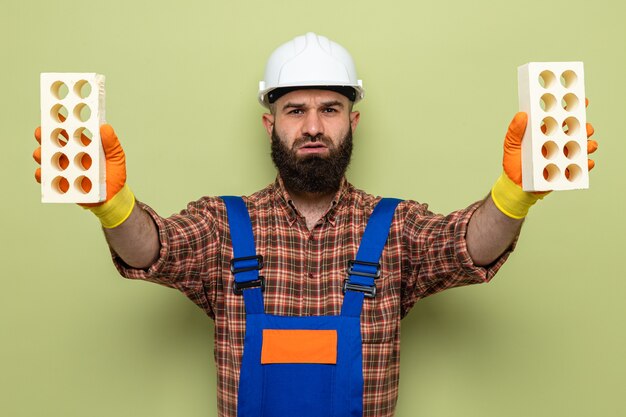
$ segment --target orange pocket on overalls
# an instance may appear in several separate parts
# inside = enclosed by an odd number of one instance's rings
[[[261,359],[262,364],[308,363],[323,364],[336,364],[337,358],[337,330],[316,330],[264,329],[263,332]]]

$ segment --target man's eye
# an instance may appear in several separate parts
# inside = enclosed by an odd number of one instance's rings
[[[332,113],[338,111],[334,108],[326,108],[322,111],[328,113]]]
[[[294,109],[288,112],[290,113],[287,114],[303,114],[303,110],[299,109]]]

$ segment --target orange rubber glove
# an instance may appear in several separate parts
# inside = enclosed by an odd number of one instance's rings
[[[105,228],[113,228],[124,222],[130,215],[135,204],[134,195],[126,184],[126,172],[125,155],[117,136],[110,125],[105,124],[99,127],[106,163],[106,185],[107,197],[104,202],[88,204],[79,204],[83,207],[90,210],[98,217]],[[33,158],[41,164],[41,148],[40,146],[33,152]],[[35,131],[35,139],[41,144],[41,130],[39,126]],[[59,160],[59,165],[63,168],[70,164],[66,157]],[[41,169],[37,168],[35,175],[37,182],[41,183]],[[66,182],[58,185],[63,190],[67,190],[70,184]],[[90,139],[83,135],[81,139],[84,144],[88,144]],[[83,185],[85,191],[89,191],[89,186]],[[90,161],[84,161],[85,166],[89,165]],[[67,134],[62,135],[68,140]]]
[[[537,201],[551,192],[526,192],[522,190],[522,177],[521,146],[528,119],[527,113],[520,112],[515,115],[508,128],[504,142],[503,168],[504,172],[496,182],[491,192],[492,199],[499,210],[509,217],[517,219],[525,218],[530,208]],[[586,131],[588,140],[587,149],[588,154],[595,152],[599,146],[596,141],[589,139],[595,132],[591,124],[586,123]],[[594,160],[588,159],[588,169],[591,170],[595,165]],[[588,99],[585,104],[588,105]]]

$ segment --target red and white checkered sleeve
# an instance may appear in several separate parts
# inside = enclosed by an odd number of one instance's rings
[[[218,204],[213,199],[206,198],[190,203],[185,210],[168,218],[161,217],[150,207],[140,202],[137,202],[153,219],[157,227],[160,243],[160,249],[159,256],[155,263],[147,269],[136,269],[129,266],[112,251],[113,262],[121,275],[127,278],[145,280],[180,290],[198,304],[205,308],[210,307],[205,303],[212,304],[210,299],[203,300],[199,298],[213,298],[215,294],[215,279],[218,275],[219,263],[219,249],[220,243],[215,218],[215,211]]]
[[[469,220],[481,203],[477,202],[464,209],[453,212],[446,216],[435,214],[429,211],[427,205],[412,202],[407,210],[403,231],[403,268],[402,299],[403,311],[407,311],[419,299],[450,288],[490,281],[514,249],[516,242],[490,265],[485,267],[475,266],[469,254],[465,237]]]

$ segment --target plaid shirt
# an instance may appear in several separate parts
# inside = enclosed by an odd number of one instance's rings
[[[381,259],[382,275],[376,282],[377,298],[365,300],[361,317],[361,329],[363,342],[364,416],[381,417],[393,415],[398,393],[400,341],[400,319],[405,316],[417,300],[448,288],[489,281],[508,256],[508,251],[488,268],[476,267],[469,256],[464,239],[468,222],[478,203],[447,216],[435,215],[427,210],[427,205],[405,200],[397,208],[388,240]],[[356,189],[344,180],[329,209],[311,231],[290,200],[279,177],[273,184],[244,199],[250,213],[258,254],[263,256],[265,264],[262,274],[267,281],[264,295],[265,309],[268,314],[291,316],[338,315],[343,301],[342,286],[349,260],[354,259],[369,216],[379,199]],[[245,332],[245,315],[243,298],[232,293],[233,277],[229,268],[232,248],[225,207],[220,198],[205,197],[188,205],[187,209],[164,220],[146,205],[142,205],[154,219],[158,228],[161,246],[159,260],[146,271],[130,268],[114,255],[114,260],[121,274],[127,278],[147,280],[180,290],[215,320],[214,352],[216,361],[219,417],[236,417],[239,375]]]

